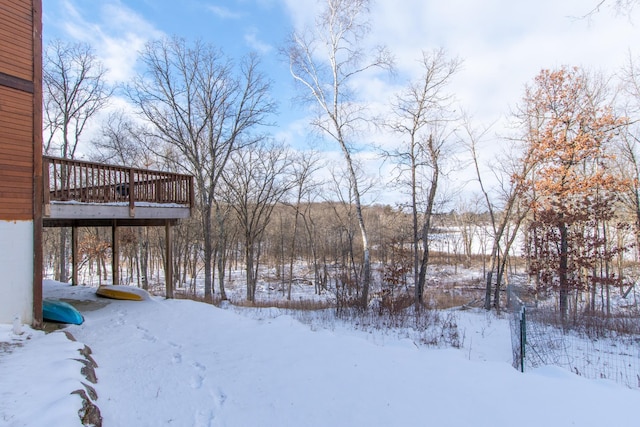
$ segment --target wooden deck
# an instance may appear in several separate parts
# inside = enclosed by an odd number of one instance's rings
[[[145,225],[189,217],[194,198],[193,177],[188,175],[119,166],[44,156],[43,161],[43,220],[45,226],[66,226],[77,225],[84,221],[96,224],[103,221],[119,220],[123,223]]]
[[[43,208],[42,226],[47,227],[70,227],[72,231],[72,284],[78,284],[78,244],[77,227],[110,227],[112,232],[112,276],[113,284],[119,284],[119,245],[118,228],[124,226],[165,226],[165,267],[166,297],[173,298],[173,279],[172,226],[180,219],[189,217],[194,203],[193,177],[188,175],[103,164],[99,163],[42,156]]]

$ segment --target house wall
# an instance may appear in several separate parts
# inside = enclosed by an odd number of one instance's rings
[[[29,81],[33,81],[33,39],[32,35],[33,27],[32,0],[15,0],[10,2],[3,1],[0,5],[0,46],[0,71],[9,75]]]
[[[0,220],[10,220],[33,221],[33,216],[33,122],[33,94],[14,89],[0,86]]]
[[[12,323],[15,316],[19,316],[22,322],[38,324],[41,319],[42,281],[41,217],[42,203],[41,199],[42,159],[42,56],[41,33],[41,0],[14,0],[10,2],[0,2],[0,323]]]

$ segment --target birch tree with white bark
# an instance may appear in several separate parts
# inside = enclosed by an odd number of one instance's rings
[[[366,37],[371,29],[368,19],[370,0],[321,0],[321,10],[314,25],[294,31],[286,47],[292,76],[302,89],[302,98],[315,107],[316,115],[311,124],[323,135],[337,143],[341,150],[348,170],[363,247],[363,266],[361,304],[366,308],[371,278],[371,265],[369,241],[362,210],[361,194],[353,159],[357,131],[366,119],[366,113],[363,106],[367,101],[358,98],[353,86],[355,80],[364,76],[369,71],[377,69],[391,69],[393,60],[386,48],[380,46],[368,49],[366,45]]]

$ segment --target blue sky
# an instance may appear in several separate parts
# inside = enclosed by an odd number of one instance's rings
[[[277,53],[292,28],[281,3],[274,0],[236,0],[213,1],[187,0],[125,0],[121,1],[69,0],[44,0],[44,43],[53,38],[89,41],[110,71],[112,81],[126,81],[134,73],[135,55],[148,40],[177,35],[188,40],[200,39],[211,43],[222,49],[226,54],[236,59],[251,51],[259,53],[264,66],[275,85],[274,93],[282,94],[292,90],[287,67]],[[280,111],[287,112],[289,103],[282,95],[279,101],[286,101]]]
[[[535,2],[520,0],[378,0],[373,2],[371,43],[386,44],[395,56],[396,74],[394,78],[372,82],[362,82],[359,91],[362,98],[379,106],[387,105],[391,95],[418,72],[417,61],[422,51],[444,47],[451,56],[458,56],[464,64],[450,86],[461,107],[484,124],[498,122],[495,131],[501,133],[501,123],[522,96],[524,85],[531,82],[541,69],[575,65],[609,73],[617,72],[630,55],[636,58],[640,55],[640,27],[633,22],[640,16],[640,9],[629,17],[617,15],[606,5],[590,19],[576,19],[597,5],[600,0],[539,0]],[[85,41],[90,43],[109,69],[111,81],[125,81],[135,73],[136,52],[149,40],[175,35],[190,39],[200,38],[216,45],[229,55],[236,58],[253,49],[261,55],[265,71],[274,82],[274,93],[280,105],[275,136],[299,147],[308,141],[308,120],[303,109],[292,104],[291,99],[295,92],[288,68],[278,55],[278,49],[292,29],[313,21],[316,0],[43,0],[44,43],[53,38]],[[357,155],[374,176],[379,169],[375,154],[365,149]],[[392,139],[379,134],[364,137],[383,145]],[[498,140],[489,139],[487,145],[495,147]],[[332,146],[326,146],[327,156],[331,156]]]

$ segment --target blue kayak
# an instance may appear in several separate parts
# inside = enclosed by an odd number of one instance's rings
[[[45,299],[43,302],[43,319],[47,321],[80,325],[84,321],[83,317],[79,311],[71,305],[62,301],[49,299]]]

